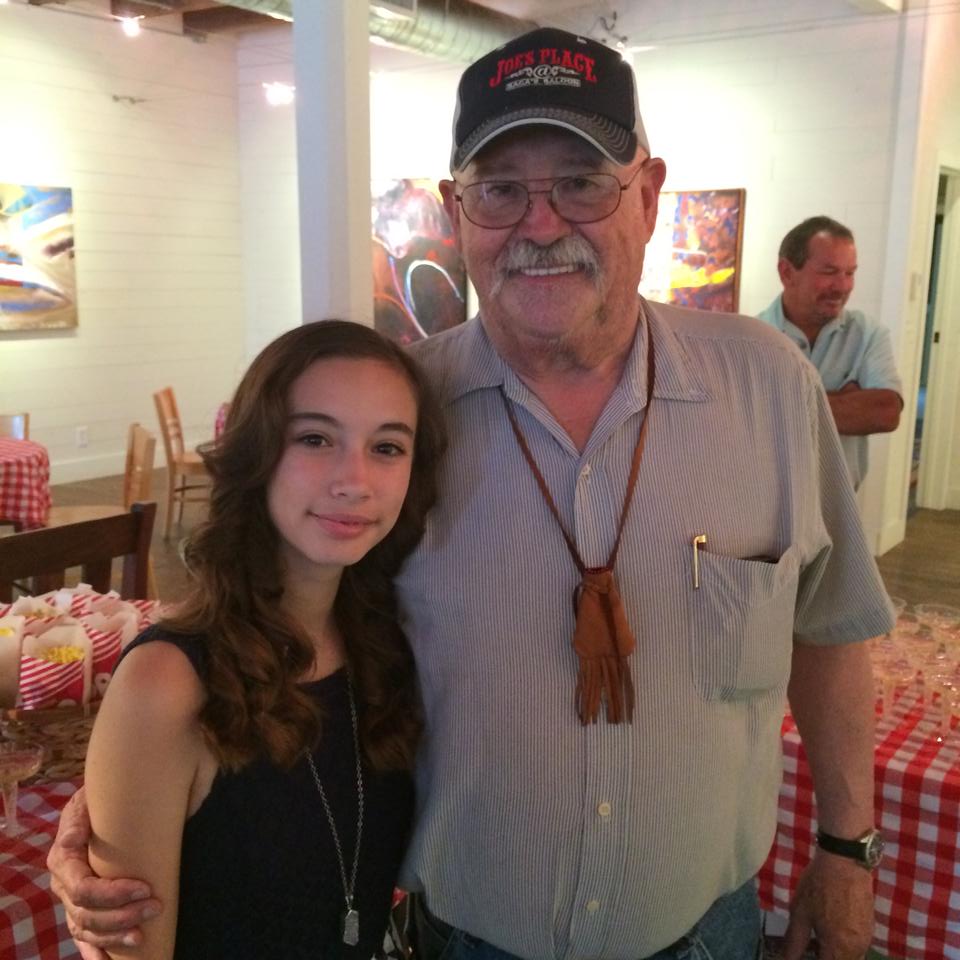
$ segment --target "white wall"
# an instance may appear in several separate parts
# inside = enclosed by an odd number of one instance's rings
[[[373,179],[411,178],[422,177],[438,180],[449,177],[452,121],[455,105],[457,84],[463,65],[448,65],[424,59],[421,65],[387,71],[376,69],[371,70],[371,165]]]
[[[263,83],[279,82],[293,84],[293,38],[290,26],[279,26],[271,29],[240,34],[237,50],[237,69],[242,207],[242,244],[244,269],[245,348],[243,362],[235,373],[238,380],[244,366],[263,346],[279,334],[301,324],[300,258],[295,114],[294,105],[270,106],[265,99]]]
[[[274,81],[294,83],[292,29],[282,26],[241,35],[237,47],[243,214],[244,287],[246,304],[247,361],[272,338],[301,322],[299,228],[298,224],[295,115],[293,106],[271,107],[265,101],[262,84]],[[411,54],[371,47],[370,96],[371,130],[371,177],[373,181],[409,177],[439,179],[447,176],[451,128],[456,86],[461,68]]]
[[[217,406],[229,391],[243,334],[240,252],[240,202],[237,151],[236,86],[233,43],[215,38],[201,45],[175,35],[151,31],[127,40],[114,22],[64,13],[54,7],[0,5],[0,181],[61,185],[73,188],[79,327],[72,331],[0,334],[0,410],[30,410],[32,435],[50,450],[53,483],[121,472],[128,423],[134,419],[157,429],[151,392],[170,383],[176,390],[189,441],[209,438]],[[89,447],[75,446],[75,427],[89,427]],[[136,105],[112,100],[113,94],[145,99]]]

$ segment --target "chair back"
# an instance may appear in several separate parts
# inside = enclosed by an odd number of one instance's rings
[[[172,469],[177,462],[183,458],[184,446],[182,428],[178,408],[172,387],[167,387],[153,394],[166,456],[168,469]]]
[[[129,510],[135,501],[150,501],[156,440],[154,435],[137,423],[132,423],[129,428],[123,489],[123,503],[125,508]]]
[[[123,557],[121,596],[127,599],[147,599],[149,556],[156,503],[133,503],[129,513],[14,534],[3,538],[0,553],[0,601],[9,602],[12,598],[12,583],[35,577],[41,578],[46,590],[63,586],[65,570],[78,566],[82,568],[82,580],[98,592],[105,593],[111,589],[112,560]]]
[[[0,414],[0,437],[6,437],[14,439],[25,440],[29,440],[29,421],[30,417],[29,413],[19,413],[15,414]]]

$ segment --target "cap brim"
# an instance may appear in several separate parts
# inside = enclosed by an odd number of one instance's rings
[[[457,172],[469,163],[484,146],[510,129],[531,125],[553,126],[569,130],[587,141],[611,161],[619,165],[629,164],[635,157],[638,146],[649,152],[645,137],[639,138],[636,131],[629,131],[599,115],[581,113],[570,109],[536,107],[517,110],[501,115],[476,129],[453,153],[451,159],[451,172]]]

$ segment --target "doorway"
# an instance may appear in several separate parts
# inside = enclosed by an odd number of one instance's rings
[[[940,510],[947,508],[957,391],[956,376],[950,377],[943,345],[956,341],[960,326],[957,315],[960,305],[960,171],[941,168],[939,179],[933,232],[930,275],[928,289],[907,510],[908,518],[919,506]]]

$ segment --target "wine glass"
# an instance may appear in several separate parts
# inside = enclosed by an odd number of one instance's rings
[[[889,596],[890,603],[895,615],[895,619],[898,620],[907,610],[909,606],[908,602],[903,598],[895,596]]]
[[[960,655],[960,608],[939,604],[926,603],[917,606],[916,611],[919,618],[941,632],[943,640],[950,654],[955,656]]]
[[[44,753],[42,745],[28,743],[2,742],[0,746],[0,790],[2,790],[5,818],[3,833],[10,838],[16,837],[25,832],[18,822],[17,813],[18,786],[19,782],[35,774],[40,768]]]

